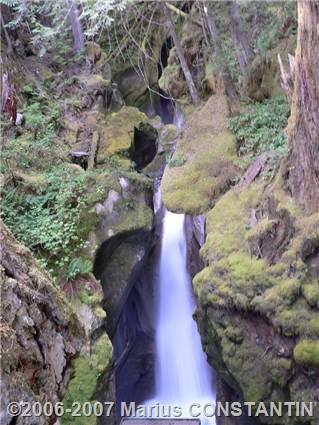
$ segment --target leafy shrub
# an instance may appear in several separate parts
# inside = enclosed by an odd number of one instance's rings
[[[230,119],[230,129],[236,136],[239,149],[239,155],[248,155],[252,161],[258,155],[266,151],[274,150],[281,157],[286,153],[287,141],[287,137],[284,130],[287,124],[290,111],[289,105],[285,97],[279,96],[268,100],[245,105],[243,111],[237,116]]]

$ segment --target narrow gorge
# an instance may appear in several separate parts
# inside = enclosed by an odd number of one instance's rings
[[[1,12],[2,130],[1,153],[1,346],[1,425],[118,425],[125,416],[133,420],[199,418],[201,425],[317,425],[319,409],[319,143],[318,2],[210,1],[65,1],[0,0]],[[10,411],[12,405],[30,404],[30,416]],[[292,412],[287,409],[269,414],[270,407],[292,402]],[[52,412],[36,414],[31,406],[52,406]],[[302,405],[315,407],[314,412],[300,410]],[[76,405],[81,414],[73,415]],[[216,405],[223,406],[217,415]]]

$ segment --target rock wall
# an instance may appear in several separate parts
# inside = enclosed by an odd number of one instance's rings
[[[71,306],[65,299],[62,293],[54,284],[48,274],[41,269],[29,251],[15,240],[12,233],[1,223],[1,366],[2,370],[1,389],[1,423],[5,425],[12,422],[12,417],[8,416],[6,409],[9,402],[17,401],[42,402],[47,400],[53,403],[60,401],[66,390],[72,370],[72,362],[79,354],[80,349],[85,339],[84,331]],[[43,417],[35,418],[23,418],[17,417],[15,424],[47,424]],[[55,422],[52,416],[51,423]]]

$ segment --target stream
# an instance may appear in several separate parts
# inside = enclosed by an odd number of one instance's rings
[[[159,256],[159,272],[156,295],[157,311],[155,319],[155,395],[145,403],[151,405],[157,402],[161,405],[180,406],[182,410],[182,417],[190,417],[189,408],[194,402],[203,405],[216,402],[216,394],[213,382],[213,372],[207,362],[206,356],[203,351],[197,325],[193,318],[195,303],[190,276],[187,265],[187,244],[185,230],[185,214],[177,214],[164,210],[161,235],[161,250]],[[184,117],[181,110],[175,109],[173,121],[177,128],[181,129],[184,123]],[[160,190],[154,196],[158,198],[155,204],[155,210],[160,208]],[[209,424],[214,425],[216,420],[210,419]],[[207,418],[202,418],[202,423],[208,423]]]
[[[159,278],[159,305],[157,317],[156,336],[156,358],[155,381],[156,393],[154,399],[161,404],[178,405],[183,407],[183,416],[188,416],[188,408],[193,402],[202,404],[215,402],[216,395],[212,385],[213,380],[212,373],[202,349],[200,337],[196,324],[192,316],[195,305],[190,278],[187,268],[187,249],[184,228],[185,215],[181,214],[176,214],[166,211],[164,217],[163,223]]]

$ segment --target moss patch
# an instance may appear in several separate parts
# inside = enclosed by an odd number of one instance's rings
[[[305,365],[319,366],[319,341],[305,340],[301,340],[296,346],[294,350],[294,357],[296,362],[302,365],[307,366]]]
[[[109,116],[107,116],[106,120],[101,127],[101,132],[100,137],[99,148],[97,156],[97,161],[99,164],[105,162],[111,155],[118,154],[122,154],[122,155],[130,150],[133,141],[134,133],[134,127],[138,128],[141,123],[145,123],[147,119],[146,115],[138,110],[137,108],[133,107],[123,106],[119,112],[113,113]]]
[[[112,346],[110,341],[106,334],[104,334],[93,345],[90,358],[82,356],[75,360],[74,367],[74,372],[63,400],[64,408],[74,410],[73,402],[77,402],[82,406],[86,402],[94,403],[94,395],[98,379],[103,371],[106,369],[112,357]],[[62,419],[62,424],[66,425],[70,423],[75,423],[81,425],[96,425],[96,418],[93,414],[87,417],[81,415],[81,417],[72,417],[70,413],[65,413]]]
[[[211,97],[202,109],[192,113],[186,123],[181,137],[178,142],[175,153],[171,160],[179,163],[177,167],[167,167],[162,180],[162,190],[163,202],[168,209],[177,212],[186,212],[192,214],[198,214],[208,210],[215,202],[218,197],[230,187],[236,174],[236,168],[233,162],[236,157],[235,143],[232,135],[227,129],[228,108],[226,98],[216,95]],[[183,161],[177,160],[183,157]]]

